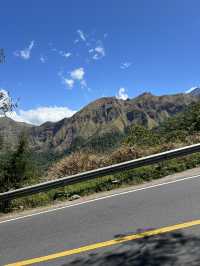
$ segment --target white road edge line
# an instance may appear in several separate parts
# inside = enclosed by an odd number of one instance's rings
[[[97,198],[86,201],[64,206],[55,208],[48,210],[35,213],[27,215],[14,218],[2,221],[0,221],[0,224],[7,223],[13,221],[19,220],[35,216],[42,214],[50,213],[56,211],[68,208],[86,204],[97,201],[114,197],[128,194],[144,190],[160,187],[162,186],[184,181],[196,178],[200,178],[200,175],[196,175],[194,176],[186,177],[179,179],[178,179],[171,181],[161,183],[149,186],[136,189],[130,190],[123,192],[112,194],[110,195]]]

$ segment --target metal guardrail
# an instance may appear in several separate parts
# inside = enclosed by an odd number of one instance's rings
[[[200,151],[200,144],[195,144],[193,145],[184,147],[164,152],[132,160],[112,165],[89,171],[84,172],[70,176],[65,177],[58,179],[41,183],[34,185],[3,193],[0,193],[0,201],[7,201],[21,197],[27,196],[41,192],[44,192],[48,190],[57,188],[77,183],[112,174],[123,170],[127,170],[137,168],[143,166],[149,165],[182,156],[191,154]]]

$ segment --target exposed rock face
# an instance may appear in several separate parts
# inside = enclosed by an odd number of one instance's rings
[[[106,134],[123,133],[127,127],[135,123],[144,125],[150,128],[156,126],[166,118],[184,110],[186,106],[200,99],[200,95],[186,94],[155,96],[150,93],[143,93],[143,94],[133,99],[129,99],[125,101],[117,99],[113,97],[99,99],[91,103],[70,118],[67,118],[55,123],[47,122],[40,126],[31,126],[24,123],[19,123],[7,118],[0,118],[0,134],[12,143],[16,143],[17,137],[22,131],[26,131],[29,137],[31,145],[35,150],[46,151],[65,152],[78,142],[86,142],[92,138],[98,136],[102,136]]]

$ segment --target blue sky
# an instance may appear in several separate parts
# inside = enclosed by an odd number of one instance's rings
[[[38,124],[47,120],[57,120],[65,116],[69,116],[93,100],[105,96],[119,96],[119,91],[122,98],[128,96],[132,98],[145,91],[149,91],[157,95],[183,92],[194,86],[198,86],[200,82],[200,69],[199,65],[200,57],[199,47],[200,39],[200,18],[199,14],[200,4],[199,0],[169,0],[165,1],[155,0],[106,0],[50,1],[26,1],[22,0],[18,1],[4,0],[1,4],[0,29],[0,48],[4,48],[6,59],[5,64],[0,64],[0,88],[8,90],[14,98],[20,97],[19,108],[15,114],[16,119]]]

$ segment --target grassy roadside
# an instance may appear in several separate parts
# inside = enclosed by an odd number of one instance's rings
[[[46,206],[51,203],[60,202],[70,200],[73,195],[85,196],[100,192],[107,191],[118,188],[127,187],[133,185],[139,184],[164,177],[165,176],[176,173],[199,166],[200,166],[200,154],[196,154],[192,155],[183,157],[179,159],[175,159],[167,161],[151,166],[147,166],[132,170],[124,171],[113,175],[107,176],[82,183],[77,184],[64,187],[60,189],[55,189],[45,193],[40,193],[35,195],[13,200],[10,207],[10,211],[35,208],[36,207]]]

